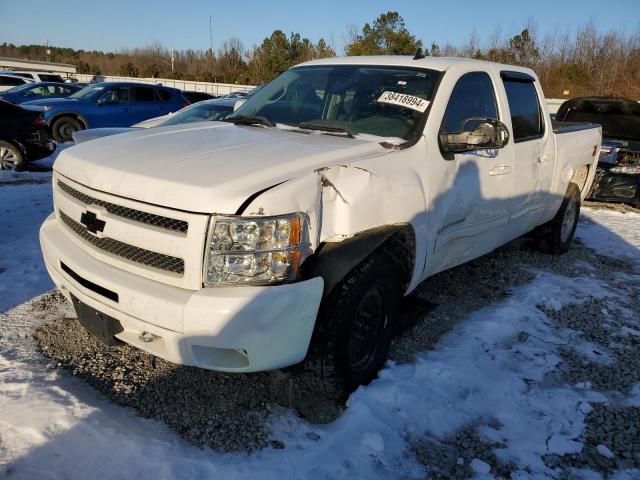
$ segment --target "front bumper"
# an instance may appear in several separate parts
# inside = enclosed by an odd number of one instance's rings
[[[297,283],[274,286],[248,287],[205,288],[195,291],[171,286],[138,276],[99,261],[77,247],[59,227],[53,213],[44,222],[40,231],[40,241],[46,267],[56,285],[68,298],[72,295],[88,306],[118,320],[124,330],[115,337],[154,355],[175,363],[222,371],[249,372],[277,369],[300,362],[306,355],[323,291],[323,280],[319,277]],[[180,315],[175,330],[155,324],[157,318]]]
[[[596,177],[596,182],[590,194],[590,199],[607,202],[619,202],[634,205],[640,205],[640,174],[631,174],[613,173],[607,170],[605,170]]]

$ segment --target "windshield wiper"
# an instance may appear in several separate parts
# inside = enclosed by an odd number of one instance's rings
[[[350,128],[336,125],[332,124],[319,123],[311,122],[302,122],[297,125],[297,127],[303,129],[314,130],[332,133],[345,133],[350,138],[355,138],[355,134]]]
[[[233,116],[225,118],[223,121],[234,123],[236,125],[257,125],[255,124],[263,125],[269,127],[275,127],[275,125],[272,121],[267,118],[263,116],[239,115],[237,116]]]

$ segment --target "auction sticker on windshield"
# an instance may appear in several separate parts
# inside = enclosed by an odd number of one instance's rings
[[[424,113],[429,105],[430,102],[419,97],[390,91],[386,91],[375,101],[382,103],[396,105],[408,108]]]

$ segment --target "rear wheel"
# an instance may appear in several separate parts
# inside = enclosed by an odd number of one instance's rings
[[[55,120],[52,126],[52,135],[55,140],[60,143],[66,142],[72,140],[72,136],[74,132],[82,129],[82,126],[80,122],[74,118],[66,116]]]
[[[538,227],[534,232],[537,242],[538,248],[541,252],[558,255],[568,251],[572,242],[579,219],[581,200],[581,194],[580,190],[576,184],[570,183],[560,208],[555,217],[550,221],[545,224]]]
[[[359,385],[369,383],[383,365],[394,330],[401,292],[398,271],[393,261],[384,255],[375,254],[353,270],[323,301],[307,357],[302,365],[301,377],[304,384],[313,391],[333,399],[342,400]]]
[[[24,155],[19,147],[11,143],[4,141],[0,141],[0,170],[20,170],[24,164]]]

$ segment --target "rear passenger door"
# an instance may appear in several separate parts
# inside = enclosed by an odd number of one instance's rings
[[[144,86],[133,86],[134,94],[134,101],[133,110],[134,124],[148,119],[162,115],[165,113],[161,108],[155,89],[156,88]]]
[[[526,73],[503,71],[501,75],[509,107],[514,156],[514,186],[510,218],[516,230],[515,234],[525,233],[535,227],[543,214],[551,184],[554,170],[553,145],[549,143],[549,133],[548,122],[543,117],[540,102],[541,94],[534,78]]]

